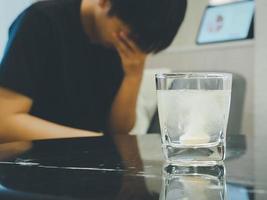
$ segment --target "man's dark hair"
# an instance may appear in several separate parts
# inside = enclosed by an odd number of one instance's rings
[[[137,44],[142,51],[149,53],[156,53],[166,48],[171,44],[177,33],[184,19],[187,5],[187,0],[110,0],[111,3],[110,16],[115,16],[122,20],[126,25],[128,25],[131,31],[130,36]]]

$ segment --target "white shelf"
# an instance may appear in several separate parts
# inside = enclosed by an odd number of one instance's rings
[[[218,43],[202,45],[195,45],[179,47],[177,46],[172,46],[164,51],[162,54],[177,53],[185,53],[199,51],[203,51],[218,50],[237,49],[249,47],[254,47],[255,39],[251,39],[251,40],[238,41],[232,42]]]

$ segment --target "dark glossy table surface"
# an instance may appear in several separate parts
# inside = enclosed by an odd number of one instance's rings
[[[267,173],[265,172],[266,158],[264,143],[266,137],[262,137],[256,142],[253,136],[235,135],[229,135],[227,139],[227,158],[224,166],[217,167],[182,169],[177,174],[168,173],[168,167],[164,164],[161,149],[160,136],[155,134],[140,136],[118,136],[112,139],[108,137],[64,139],[41,141],[12,143],[0,145],[0,199],[44,199],[61,199],[65,200],[72,199],[91,199],[145,200],[160,199],[164,200],[189,199],[231,199],[236,200],[267,199],[267,189],[266,185]]]

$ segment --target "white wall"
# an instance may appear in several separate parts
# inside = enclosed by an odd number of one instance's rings
[[[19,13],[24,9],[31,4],[32,0],[0,0],[0,62],[3,55],[4,49],[7,41],[8,35],[8,29],[12,22]]]
[[[266,160],[267,123],[267,87],[266,81],[267,67],[267,42],[266,38],[267,34],[267,28],[266,24],[267,16],[267,0],[257,0],[256,26],[256,35],[257,39],[255,45],[255,71],[254,75],[255,83],[255,118],[255,146],[257,146],[257,151],[254,152],[255,164],[255,174],[256,182],[261,183],[257,185],[256,190],[260,190],[267,187],[267,177],[262,175],[266,173],[266,165],[263,164]],[[254,197],[258,200],[263,200],[267,198],[259,193]]]
[[[158,55],[150,57],[149,61],[147,63],[147,68],[155,68],[168,67],[176,71],[218,71],[229,72],[237,74],[239,78],[234,84],[235,90],[235,94],[241,92],[238,88],[242,81],[242,79],[246,81],[246,90],[244,104],[244,112],[242,118],[241,131],[238,123],[238,117],[232,117],[231,121],[232,125],[237,124],[237,127],[232,126],[230,130],[232,134],[239,132],[246,134],[252,134],[254,126],[253,116],[254,94],[254,40],[251,40],[239,42],[233,42],[229,43],[200,46],[195,45],[195,40],[200,22],[204,9],[208,5],[208,0],[203,0],[199,1],[193,0],[189,0],[189,5],[185,21],[179,33],[172,46],[164,52]],[[232,107],[232,110],[236,109],[238,105],[237,99]],[[240,88],[244,86],[243,82]],[[236,112],[232,112],[232,114],[236,114]]]
[[[205,8],[209,1],[210,0],[188,0],[188,5],[186,14],[184,22],[181,28],[180,29],[178,34],[173,44],[173,46],[178,46],[179,48],[196,46],[195,44],[195,40],[198,30],[199,24]]]
[[[167,67],[177,71],[223,71],[232,72],[241,76],[246,80],[246,92],[242,125],[242,133],[251,134],[254,130],[254,97],[254,90],[257,74],[261,74],[264,68],[258,70],[256,75],[254,68],[255,63],[254,56],[254,41],[235,42],[231,43],[203,46],[200,47],[195,45],[195,40],[202,14],[209,0],[203,0],[199,1],[195,0],[188,0],[188,8],[184,24],[183,25],[172,46],[166,51],[156,56],[151,57],[148,62],[147,67],[152,68],[163,68]],[[30,4],[34,0],[7,0],[9,1],[0,0],[0,60],[7,37],[7,29],[17,14]],[[264,54],[261,58],[256,59],[261,60],[265,59]],[[258,91],[258,95],[262,94],[262,89]],[[261,81],[256,84],[260,85]],[[259,22],[263,24],[265,22]],[[263,80],[266,77],[262,77]]]

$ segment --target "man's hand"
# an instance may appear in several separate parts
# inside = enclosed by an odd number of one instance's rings
[[[138,77],[142,76],[147,55],[138,48],[132,40],[128,38],[128,36],[123,32],[119,32],[121,33],[114,33],[115,45],[118,51],[121,58],[126,78],[128,76],[130,77],[135,76],[133,77]]]
[[[118,92],[113,102],[109,120],[109,132],[119,134],[128,134],[133,127],[135,123],[136,117],[136,106],[138,93],[142,79],[144,67],[145,62],[147,55],[140,50],[131,39],[128,38],[125,33],[122,32],[117,34],[113,34],[114,38],[114,44],[121,58],[122,63],[124,71],[124,77]]]

